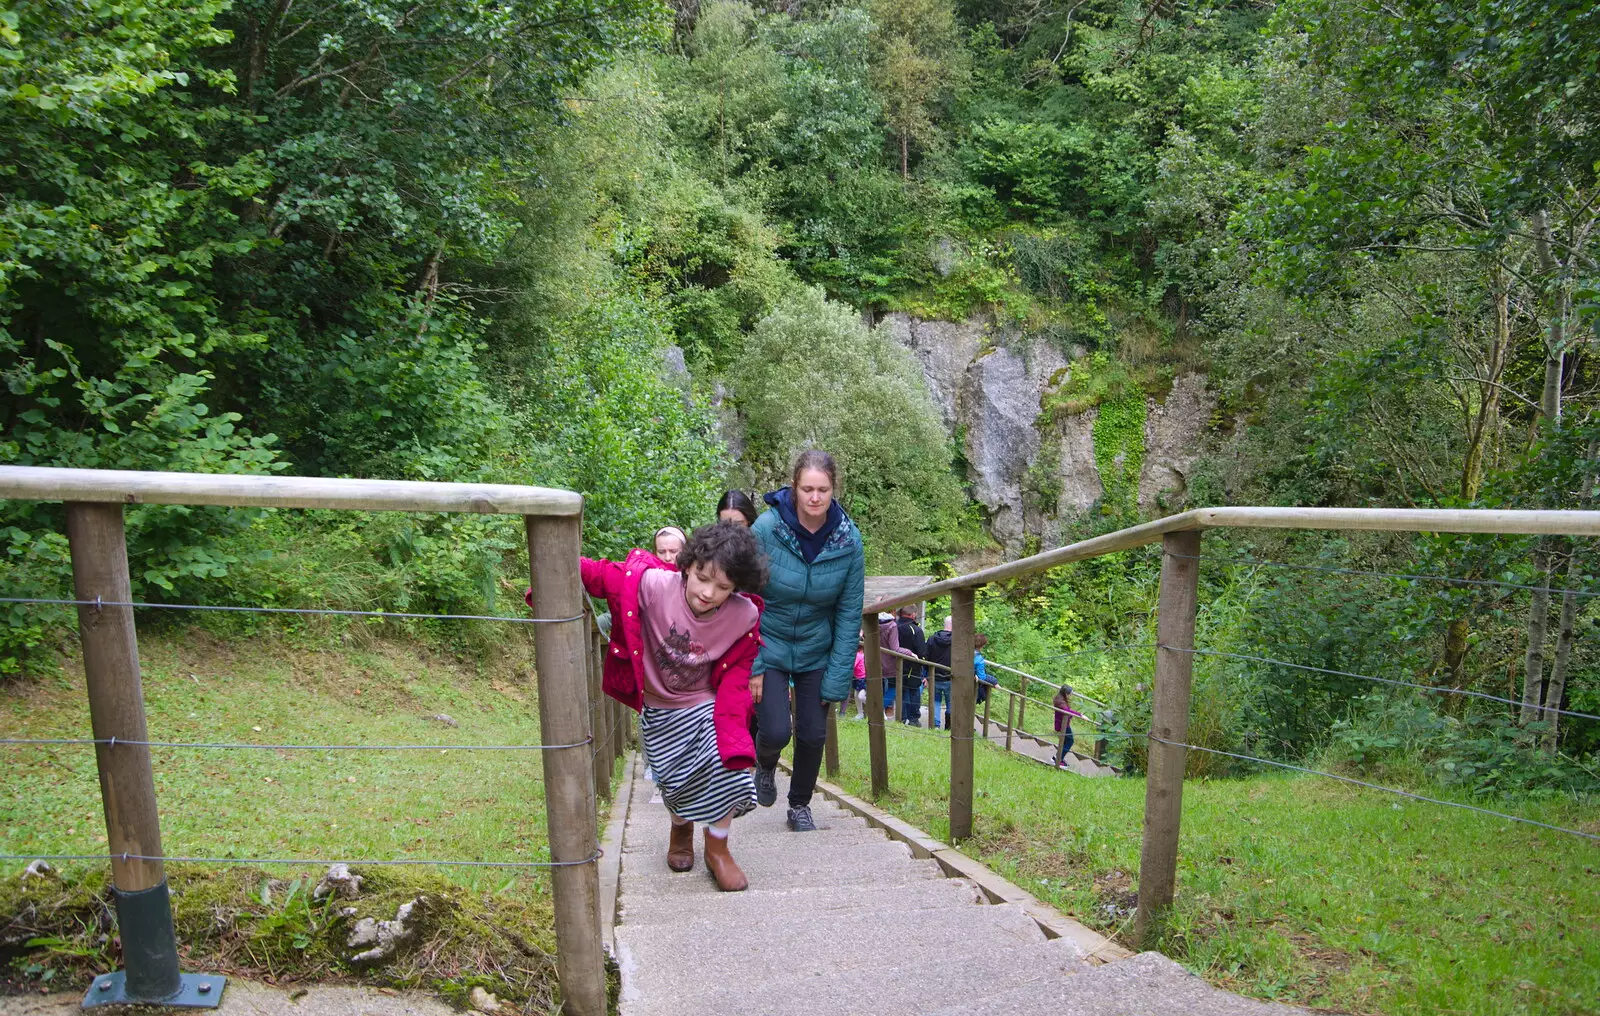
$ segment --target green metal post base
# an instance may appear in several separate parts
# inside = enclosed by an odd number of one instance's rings
[[[85,1009],[108,1005],[147,1004],[184,1008],[214,1008],[219,1007],[227,979],[221,975],[185,974],[180,976],[180,988],[174,995],[164,998],[131,998],[126,991],[125,972],[119,971],[97,977],[86,994],[81,1007]]]

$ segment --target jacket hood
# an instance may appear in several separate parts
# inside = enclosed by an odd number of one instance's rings
[[[928,638],[931,643],[936,643],[942,645],[948,645],[952,643],[953,639],[953,632],[946,630],[941,630]]]
[[[830,505],[827,523],[814,536],[823,542],[816,554],[816,560],[834,557],[859,548],[861,542],[859,532],[838,501],[834,500]],[[763,495],[763,501],[775,510],[769,513],[777,516],[774,534],[787,548],[801,556],[802,533],[808,533],[800,524],[790,488],[786,487]],[[758,521],[758,525],[763,525],[764,514]]]
[[[763,502],[778,510],[783,521],[792,527],[800,527],[797,510],[794,503],[792,487],[785,487],[768,493],[763,496]],[[830,529],[838,525],[844,518],[844,511],[835,498],[830,503],[824,529]]]

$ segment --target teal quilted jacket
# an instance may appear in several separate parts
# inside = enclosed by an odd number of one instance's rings
[[[760,628],[764,644],[751,670],[759,674],[770,668],[791,673],[825,669],[821,698],[834,703],[849,697],[864,596],[864,549],[859,532],[847,514],[810,565],[804,561],[797,538],[775,508],[760,515],[753,529],[769,559],[770,579],[761,594],[765,602]]]

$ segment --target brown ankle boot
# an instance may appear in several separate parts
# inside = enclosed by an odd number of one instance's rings
[[[728,842],[726,838],[713,836],[708,828],[704,837],[704,851],[706,864],[720,890],[727,892],[741,891],[747,888],[748,880],[729,852]]]
[[[694,868],[694,855],[693,846],[694,823],[687,822],[682,824],[672,824],[667,859],[668,867],[674,872],[688,872]]]

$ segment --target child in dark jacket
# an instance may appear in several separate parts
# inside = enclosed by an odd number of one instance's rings
[[[624,562],[582,559],[582,577],[589,594],[605,598],[614,620],[603,671],[604,692],[640,712],[640,729],[645,758],[673,820],[666,863],[674,871],[690,871],[694,865],[694,822],[705,823],[704,855],[707,867],[722,891],[743,891],[749,882],[728,851],[731,822],[755,807],[754,747],[749,728],[752,709],[749,687],[751,665],[761,645],[759,626],[763,603],[755,593],[768,581],[765,557],[750,529],[725,522],[696,530],[676,557],[676,571],[645,550],[633,550]]]

